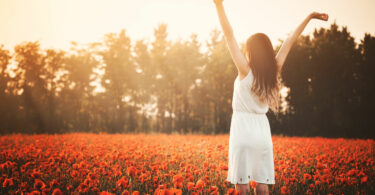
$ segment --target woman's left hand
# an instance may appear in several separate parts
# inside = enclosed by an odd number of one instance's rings
[[[324,13],[323,13],[314,12],[310,14],[311,18],[319,19],[322,20],[327,21],[328,19],[328,14]]]

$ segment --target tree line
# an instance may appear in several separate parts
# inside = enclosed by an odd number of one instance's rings
[[[118,33],[111,33],[104,36],[103,40],[86,45],[80,45],[73,42],[70,50],[41,49],[39,42],[24,42],[15,46],[12,52],[0,46],[0,133],[47,133],[86,132],[131,133],[191,133],[220,134],[229,132],[232,107],[233,83],[237,73],[223,37],[219,30],[214,29],[205,43],[207,50],[202,52],[202,44],[194,33],[186,40],[168,40],[167,24],[159,24],[154,30],[154,40],[150,42],[141,39],[133,41],[124,30]],[[357,137],[362,138],[375,138],[371,119],[374,107],[375,37],[366,33],[358,45],[346,28],[333,23],[329,29],[321,28],[314,31],[313,35],[301,36],[291,50],[282,70],[282,79],[289,92],[285,99],[286,109],[277,114],[268,112],[272,133],[293,136]],[[275,54],[282,44],[276,46]]]

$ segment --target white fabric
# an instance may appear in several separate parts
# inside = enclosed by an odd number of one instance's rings
[[[251,85],[253,81],[253,75],[251,69],[247,76],[241,80],[237,77],[234,83],[234,88],[232,104],[233,112],[231,120],[228,157],[228,174],[226,180],[234,184],[248,184],[252,180],[258,183],[271,184],[275,184],[274,164],[273,155],[273,146],[269,122],[266,114],[269,108],[268,104],[262,104],[255,94],[251,93]]]

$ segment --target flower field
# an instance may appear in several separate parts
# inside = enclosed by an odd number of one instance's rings
[[[73,133],[58,135],[25,135],[19,134],[0,136],[0,194],[154,194],[238,194],[233,185],[225,181],[227,174],[227,162],[229,135],[177,135],[155,134],[106,134]],[[273,136],[276,185],[269,185],[270,194],[375,194],[375,165],[374,161],[375,147],[375,140],[311,138],[285,137]],[[252,180],[249,184],[253,188],[258,184]]]

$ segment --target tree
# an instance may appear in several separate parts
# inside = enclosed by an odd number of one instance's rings
[[[230,122],[232,110],[232,103],[231,103],[233,92],[233,83],[235,79],[236,75],[236,69],[234,64],[232,60],[224,38],[217,29],[212,31],[211,35],[211,39],[208,43],[207,63],[204,69],[203,75],[204,75],[203,83],[205,90],[207,94],[207,102],[209,111],[208,114],[210,126],[209,128],[215,133],[223,133],[228,131],[230,127]]]
[[[106,90],[106,98],[110,104],[109,104],[107,112],[111,117],[110,121],[111,121],[110,131],[117,132],[134,131],[136,127],[135,119],[137,118],[133,108],[135,105],[131,104],[134,100],[137,88],[136,87],[136,67],[132,57],[132,47],[130,38],[126,35],[126,31],[122,30],[118,35],[113,33],[106,35],[104,46],[104,51],[100,53],[103,58],[103,62],[105,65],[105,72],[102,79],[102,84]]]
[[[359,68],[358,75],[356,75],[359,79],[358,86],[355,88],[358,89],[358,94],[359,102],[360,106],[356,110],[355,118],[356,124],[356,132],[360,132],[361,137],[375,137],[375,133],[372,127],[372,115],[375,109],[375,101],[374,103],[375,95],[375,79],[374,75],[375,71],[375,37],[370,34],[365,34],[364,38],[362,39],[358,49],[361,55],[360,64]]]
[[[167,126],[165,118],[166,114],[171,114],[171,107],[170,103],[172,91],[170,84],[169,78],[172,78],[169,74],[170,68],[166,62],[167,58],[166,56],[170,46],[170,42],[167,39],[168,34],[167,31],[167,24],[159,24],[157,28],[153,30],[155,39],[152,43],[152,47],[150,55],[151,55],[151,64],[152,68],[156,74],[154,76],[155,82],[155,86],[152,90],[156,97],[157,112],[156,123],[156,131],[160,131],[165,130],[163,131],[171,132],[171,127]]]

